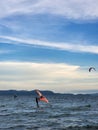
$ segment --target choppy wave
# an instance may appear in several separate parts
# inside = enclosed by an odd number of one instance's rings
[[[73,96],[75,97],[68,96],[70,97],[56,95],[56,97],[52,96],[49,96],[48,98],[50,102],[50,104],[47,104],[40,102],[40,108],[37,108],[36,106],[35,97],[23,96],[18,96],[15,100],[13,97],[9,96],[1,96],[0,99],[0,130],[47,130],[89,130],[98,130],[98,97],[86,96],[81,97]]]

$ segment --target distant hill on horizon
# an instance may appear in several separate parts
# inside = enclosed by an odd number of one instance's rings
[[[35,95],[36,94],[35,90],[28,91],[26,90],[0,90],[0,95]],[[43,93],[44,96],[44,94],[49,95],[53,94],[52,95],[55,93],[53,91],[43,90],[40,91]]]
[[[5,95],[5,96],[8,95],[13,95],[11,96],[16,95],[21,95],[19,96],[25,95],[29,96],[32,95],[36,95],[36,94],[35,90],[27,91],[29,90],[0,90],[0,96]],[[52,91],[48,90],[39,90],[41,91],[43,95],[55,95],[59,94],[60,95],[73,96],[80,96],[85,95],[85,96],[89,95],[93,95],[98,96],[98,93],[91,93],[87,94],[89,93],[84,94],[80,94],[66,93],[56,93]]]

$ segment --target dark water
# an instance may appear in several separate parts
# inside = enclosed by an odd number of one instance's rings
[[[55,96],[47,96],[50,102],[50,104],[48,104],[40,102],[40,106],[39,110],[36,106],[35,100],[34,96],[18,96],[15,100],[13,96],[0,96],[0,130],[89,130],[98,130],[98,96],[80,96],[82,95],[75,96],[71,96],[57,95]]]

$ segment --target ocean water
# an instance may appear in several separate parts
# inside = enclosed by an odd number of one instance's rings
[[[0,130],[89,130],[98,130],[98,96],[82,95],[73,95],[75,96],[69,95],[70,96],[64,95],[54,95],[52,96],[47,96],[48,99],[50,103],[48,104],[41,102],[39,103],[40,107],[41,108],[37,108],[36,106],[35,97],[33,96],[18,96],[15,100],[13,96],[0,96]]]

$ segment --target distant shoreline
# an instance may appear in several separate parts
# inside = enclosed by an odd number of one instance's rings
[[[36,95],[35,90],[27,91],[29,90],[0,90],[0,96],[3,95],[29,95],[27,96],[32,95]],[[71,93],[57,93],[52,91],[46,90],[41,90],[41,92],[45,95],[59,95],[57,94],[61,95],[65,95],[70,96],[81,95],[79,96],[84,95],[93,95],[98,96],[98,95],[97,91],[96,93],[79,93],[75,94]]]
[[[36,95],[35,90],[28,91],[26,90],[0,90],[0,95],[35,95],[35,93]],[[46,94],[51,95],[52,94],[53,96],[54,92],[45,90],[40,92],[44,93],[42,94]]]

